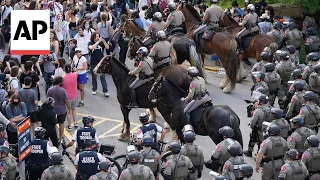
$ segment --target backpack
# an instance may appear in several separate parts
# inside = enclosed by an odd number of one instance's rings
[[[178,156],[180,157],[174,157],[173,160],[175,163],[175,165],[173,175],[173,179],[183,179],[187,178],[189,174],[188,167],[185,161],[185,156],[181,155]]]
[[[198,152],[198,147],[199,146],[195,145],[190,148],[187,146],[185,146],[185,147],[187,151],[187,152],[186,156],[191,160],[192,164],[196,167],[200,165],[200,154]]]
[[[140,164],[147,166],[151,169],[154,174],[157,173],[158,169],[159,169],[158,164],[159,166],[159,161],[156,157],[156,155],[157,151],[153,149],[151,149],[151,150],[147,152],[145,151],[141,151],[142,156]]]
[[[16,78],[11,78],[8,84],[8,90],[12,89],[11,88],[11,83],[14,79],[15,80],[18,82],[18,89],[16,90],[20,90],[21,89],[21,85],[19,80]]]
[[[133,171],[132,167],[129,167],[128,169],[130,173],[131,177],[131,180],[143,180],[144,178],[143,170],[144,166],[142,165],[140,165],[140,171],[138,172],[133,172]]]
[[[54,180],[60,180],[65,179],[65,174],[64,176],[65,172],[65,168],[64,166],[60,166],[60,170],[56,171],[55,168],[54,164],[53,166],[50,166],[49,169],[50,173],[52,174],[51,179]]]
[[[1,31],[4,37],[5,42],[8,43],[9,43],[11,35],[11,29],[10,25],[3,25]]]
[[[264,114],[264,118],[263,121],[270,122],[273,120],[273,115],[271,111],[271,107],[272,108],[269,104],[268,107],[270,107],[270,110],[265,110],[262,106],[260,107]]]
[[[168,4],[167,0],[159,0],[159,5],[162,11],[164,11],[168,6]]]

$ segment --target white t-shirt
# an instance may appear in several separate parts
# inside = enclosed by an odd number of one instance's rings
[[[55,73],[54,77],[61,76],[62,77],[67,73],[60,67],[56,69],[55,72]]]
[[[9,79],[10,85],[10,90],[15,90],[13,89],[19,90],[20,89],[19,84],[19,80],[15,77],[10,77],[10,81]]]
[[[84,63],[88,62],[87,61],[85,57],[83,56],[80,57],[80,61],[79,58],[75,55],[73,58],[74,69],[75,68],[82,68],[84,67],[83,64]],[[86,70],[77,70],[77,74],[79,75],[84,74],[88,71]]]
[[[82,37],[78,34],[76,34],[74,38],[75,39],[77,40],[77,48],[80,48],[83,55],[89,54],[88,44],[90,41],[90,37],[85,35]]]

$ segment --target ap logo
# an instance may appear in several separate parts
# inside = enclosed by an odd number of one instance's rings
[[[43,10],[12,10],[11,13],[11,45],[10,49],[12,54],[17,55],[31,55],[50,54],[50,28],[49,24],[50,16],[49,11]]]

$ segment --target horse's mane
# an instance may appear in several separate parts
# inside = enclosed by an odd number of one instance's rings
[[[130,71],[126,65],[114,57],[112,55],[111,59],[112,57],[111,61],[112,59],[113,61],[114,62],[122,68],[127,72],[129,72]]]
[[[194,9],[191,5],[187,4],[180,4],[178,8],[181,10],[182,10],[183,6],[187,8],[187,10],[189,10],[192,16],[193,15],[196,19],[197,21],[201,21],[201,18],[199,14],[196,9]]]
[[[222,14],[228,18],[228,21],[229,19],[231,23],[238,27],[240,25],[227,13]]]
[[[141,31],[145,32],[145,30],[138,25],[135,21],[136,20],[130,19],[128,20],[132,22],[133,22],[134,25]]]

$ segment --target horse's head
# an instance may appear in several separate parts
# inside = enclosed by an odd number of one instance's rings
[[[152,19],[154,13],[153,10],[152,6],[148,6],[147,10],[145,12],[145,18],[148,19]]]
[[[98,73],[98,74],[102,73],[103,74],[111,74],[112,70],[111,61],[111,59],[115,57],[108,55],[104,57],[103,57],[102,61],[96,66],[94,72]]]
[[[225,27],[240,27],[240,25],[232,18],[231,14],[230,14],[227,12],[226,11],[223,15],[223,17],[220,21],[220,23],[219,21],[220,26]]]
[[[128,48],[126,56],[131,59],[135,56],[138,49],[143,46],[142,43],[142,41],[138,38],[140,37],[132,37],[129,42],[128,44]]]
[[[201,17],[196,9],[194,9],[191,5],[184,3],[180,3],[178,7],[176,8],[179,10],[184,14],[186,22],[186,25],[188,30],[192,28],[196,23],[201,22]]]
[[[162,86],[161,85],[162,82],[164,77],[163,76],[159,76],[161,77],[158,77],[156,81],[153,85],[149,93],[148,98],[150,101],[155,102],[159,96],[159,92],[161,95],[161,90]]]

